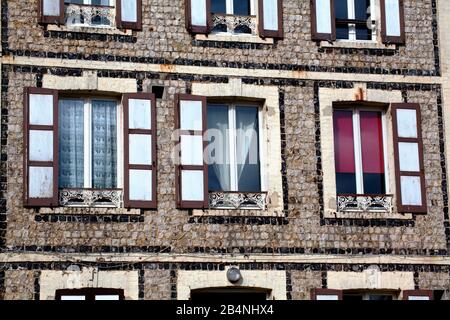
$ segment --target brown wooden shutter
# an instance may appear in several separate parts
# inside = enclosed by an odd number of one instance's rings
[[[24,193],[24,206],[54,207],[58,205],[58,91],[39,88],[26,88],[24,94]]]
[[[405,44],[405,23],[404,8],[404,4],[403,0],[380,0],[381,12],[381,32],[382,42],[386,44]]]
[[[150,93],[123,94],[124,122],[124,205],[128,208],[132,208],[153,209],[157,208],[157,185],[156,126],[156,102],[154,94]]]
[[[258,0],[258,23],[259,35],[262,37],[283,38],[283,0]]]
[[[403,293],[403,300],[433,300],[433,291],[431,290],[404,290]]]
[[[116,0],[116,24],[118,28],[127,29],[138,30],[138,31],[142,30],[142,0]]]
[[[396,185],[397,189],[397,205],[399,213],[427,213],[427,208],[423,153],[423,145],[421,127],[421,120],[420,105],[416,104],[392,104],[393,139],[394,145]]]
[[[206,163],[203,158],[204,151],[207,146],[207,142],[203,138],[206,131],[206,97],[183,94],[177,95],[176,127],[179,131],[178,147],[179,153],[177,158],[176,177],[177,208],[203,209],[208,208],[208,168]]]
[[[336,26],[335,19],[334,0],[310,0],[311,20],[311,26],[312,40],[317,41],[332,41],[336,40]]]
[[[312,289],[311,292],[311,300],[342,300],[342,290],[324,289]]]
[[[211,4],[211,0],[186,0],[185,9],[185,13],[186,27],[188,31],[194,34],[208,34],[210,31],[212,23]]]
[[[63,24],[65,19],[64,18],[64,0],[38,0],[39,6],[38,10],[39,14],[39,22],[46,24]]]

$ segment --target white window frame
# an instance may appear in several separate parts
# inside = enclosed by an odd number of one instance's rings
[[[77,23],[71,24],[71,26],[76,27],[87,27],[104,28],[108,28],[112,27],[110,25],[102,24],[97,25],[95,24],[88,23],[84,22],[86,23]],[[81,4],[65,2],[64,4],[67,5],[91,5],[95,7],[100,6],[98,5],[92,5],[92,0],[83,0],[83,3]],[[116,7],[116,0],[109,0],[110,4],[108,5],[111,7]]]
[[[377,27],[379,19],[377,13],[377,8],[379,8],[379,0],[370,0],[370,20],[376,23],[371,23],[372,27],[372,40],[362,40],[356,39],[356,24],[349,24],[349,39],[337,39],[337,41],[344,42],[355,42],[370,43],[377,42]],[[348,19],[355,19],[355,2],[360,0],[347,0],[348,15]]]
[[[92,146],[92,101],[99,100],[116,102],[116,126],[117,130],[116,134],[117,140],[116,150],[117,149],[116,161],[117,165],[116,180],[116,185],[114,189],[123,189],[123,147],[122,122],[122,105],[117,99],[94,96],[87,98],[64,97],[60,100],[76,100],[83,101],[84,125],[84,179],[83,189],[92,189]]]
[[[234,0],[226,0],[226,14],[229,15],[235,15],[234,12]],[[256,1],[254,0],[250,0],[250,15],[252,16],[256,16]]]
[[[228,107],[228,132],[230,156],[230,186],[231,192],[239,192],[238,187],[237,167],[236,160],[237,151],[236,146],[236,108],[243,107],[253,107],[258,108],[258,154],[260,169],[260,192],[265,192],[266,188],[264,176],[264,165],[265,161],[263,156],[264,156],[263,148],[264,134],[262,122],[263,119],[261,106],[257,104],[247,103],[226,103],[222,104],[218,103],[208,103],[208,107],[210,104],[212,107],[222,105]]]
[[[365,107],[357,107],[355,108],[336,108],[333,110],[352,111],[353,136],[354,144],[353,148],[354,150],[355,165],[356,187],[356,191],[357,195],[364,195],[363,171],[362,164],[361,132],[360,123],[360,112],[363,111],[381,112],[382,125],[383,145],[384,164],[385,176],[385,195],[390,194],[389,171],[388,159],[387,136],[387,118],[386,111],[375,108]]]

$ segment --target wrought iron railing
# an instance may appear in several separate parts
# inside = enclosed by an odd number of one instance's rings
[[[373,212],[392,213],[393,207],[393,195],[362,195],[347,194],[343,195],[337,195],[337,212]]]
[[[265,192],[248,193],[242,192],[209,192],[209,209],[250,209],[265,210],[267,201],[267,193]]]
[[[212,32],[214,33],[226,32],[234,34],[246,34],[257,35],[257,21],[256,16],[243,16],[235,15],[217,14],[213,14],[212,19]]]
[[[115,7],[111,6],[99,6],[95,5],[75,4],[65,4],[65,18],[67,26],[76,26],[99,27],[115,27],[115,16],[116,12]]]
[[[108,207],[121,208],[123,205],[123,194],[122,190],[118,189],[99,190],[93,189],[61,189],[59,192],[59,202],[61,206],[82,207]]]

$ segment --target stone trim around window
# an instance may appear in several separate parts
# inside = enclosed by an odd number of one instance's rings
[[[344,212],[338,209],[338,198],[336,192],[334,143],[333,134],[333,103],[341,101],[347,101],[347,102],[360,100],[373,102],[390,103],[402,102],[402,94],[401,90],[379,90],[367,89],[366,83],[355,83],[354,88],[349,89],[319,88],[320,119],[321,133],[321,147],[322,151],[324,212],[324,218],[359,219],[390,219],[407,220],[412,219],[412,214],[399,214],[395,205],[396,201],[395,166],[392,135],[392,120],[388,109],[386,113],[386,119],[387,123],[386,127],[387,143],[389,189],[387,194],[394,194],[390,200],[392,204],[391,210],[371,210],[370,205],[368,210],[348,210]]]

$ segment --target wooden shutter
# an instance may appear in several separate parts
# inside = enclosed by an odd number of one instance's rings
[[[282,0],[258,0],[258,17],[259,35],[262,37],[283,38],[283,4]]]
[[[312,40],[317,41],[332,41],[336,40],[336,26],[335,21],[334,0],[310,0],[311,6],[311,24]]]
[[[142,0],[116,0],[116,23],[118,28],[137,30],[142,30]]]
[[[185,16],[186,22],[186,27],[189,32],[196,34],[206,34],[210,32],[210,28],[212,24],[211,4],[211,0],[186,0],[185,10],[186,10]]]
[[[64,0],[39,0],[39,6],[38,10],[39,14],[39,22],[47,24],[64,24]]]
[[[404,10],[404,5],[403,0],[380,0],[381,12],[381,30],[382,42],[386,44],[405,44],[405,33]]]
[[[342,290],[324,289],[312,289],[311,292],[311,300],[331,300],[329,301],[338,300],[342,300]]]
[[[154,94],[150,93],[123,94],[124,120],[124,205],[128,208],[132,208],[153,209],[157,207],[157,199],[156,184],[157,172],[156,149],[156,102]]]
[[[403,291],[403,300],[433,300],[433,291],[429,290],[407,290]]]
[[[25,206],[53,207],[58,206],[58,91],[39,88],[26,88],[24,95],[24,202]]]
[[[184,94],[180,94],[177,98],[177,111],[176,126],[179,130],[179,139],[178,143],[179,151],[179,156],[177,160],[176,177],[177,207],[182,208],[188,208],[203,209],[208,207],[208,178],[207,165],[203,158],[204,151],[208,143],[203,139],[206,128],[206,97],[202,96],[196,96]]]
[[[399,213],[426,213],[427,211],[423,154],[423,144],[422,140],[421,123],[420,105],[416,104],[391,104],[392,111],[393,131],[397,194],[397,205]]]

